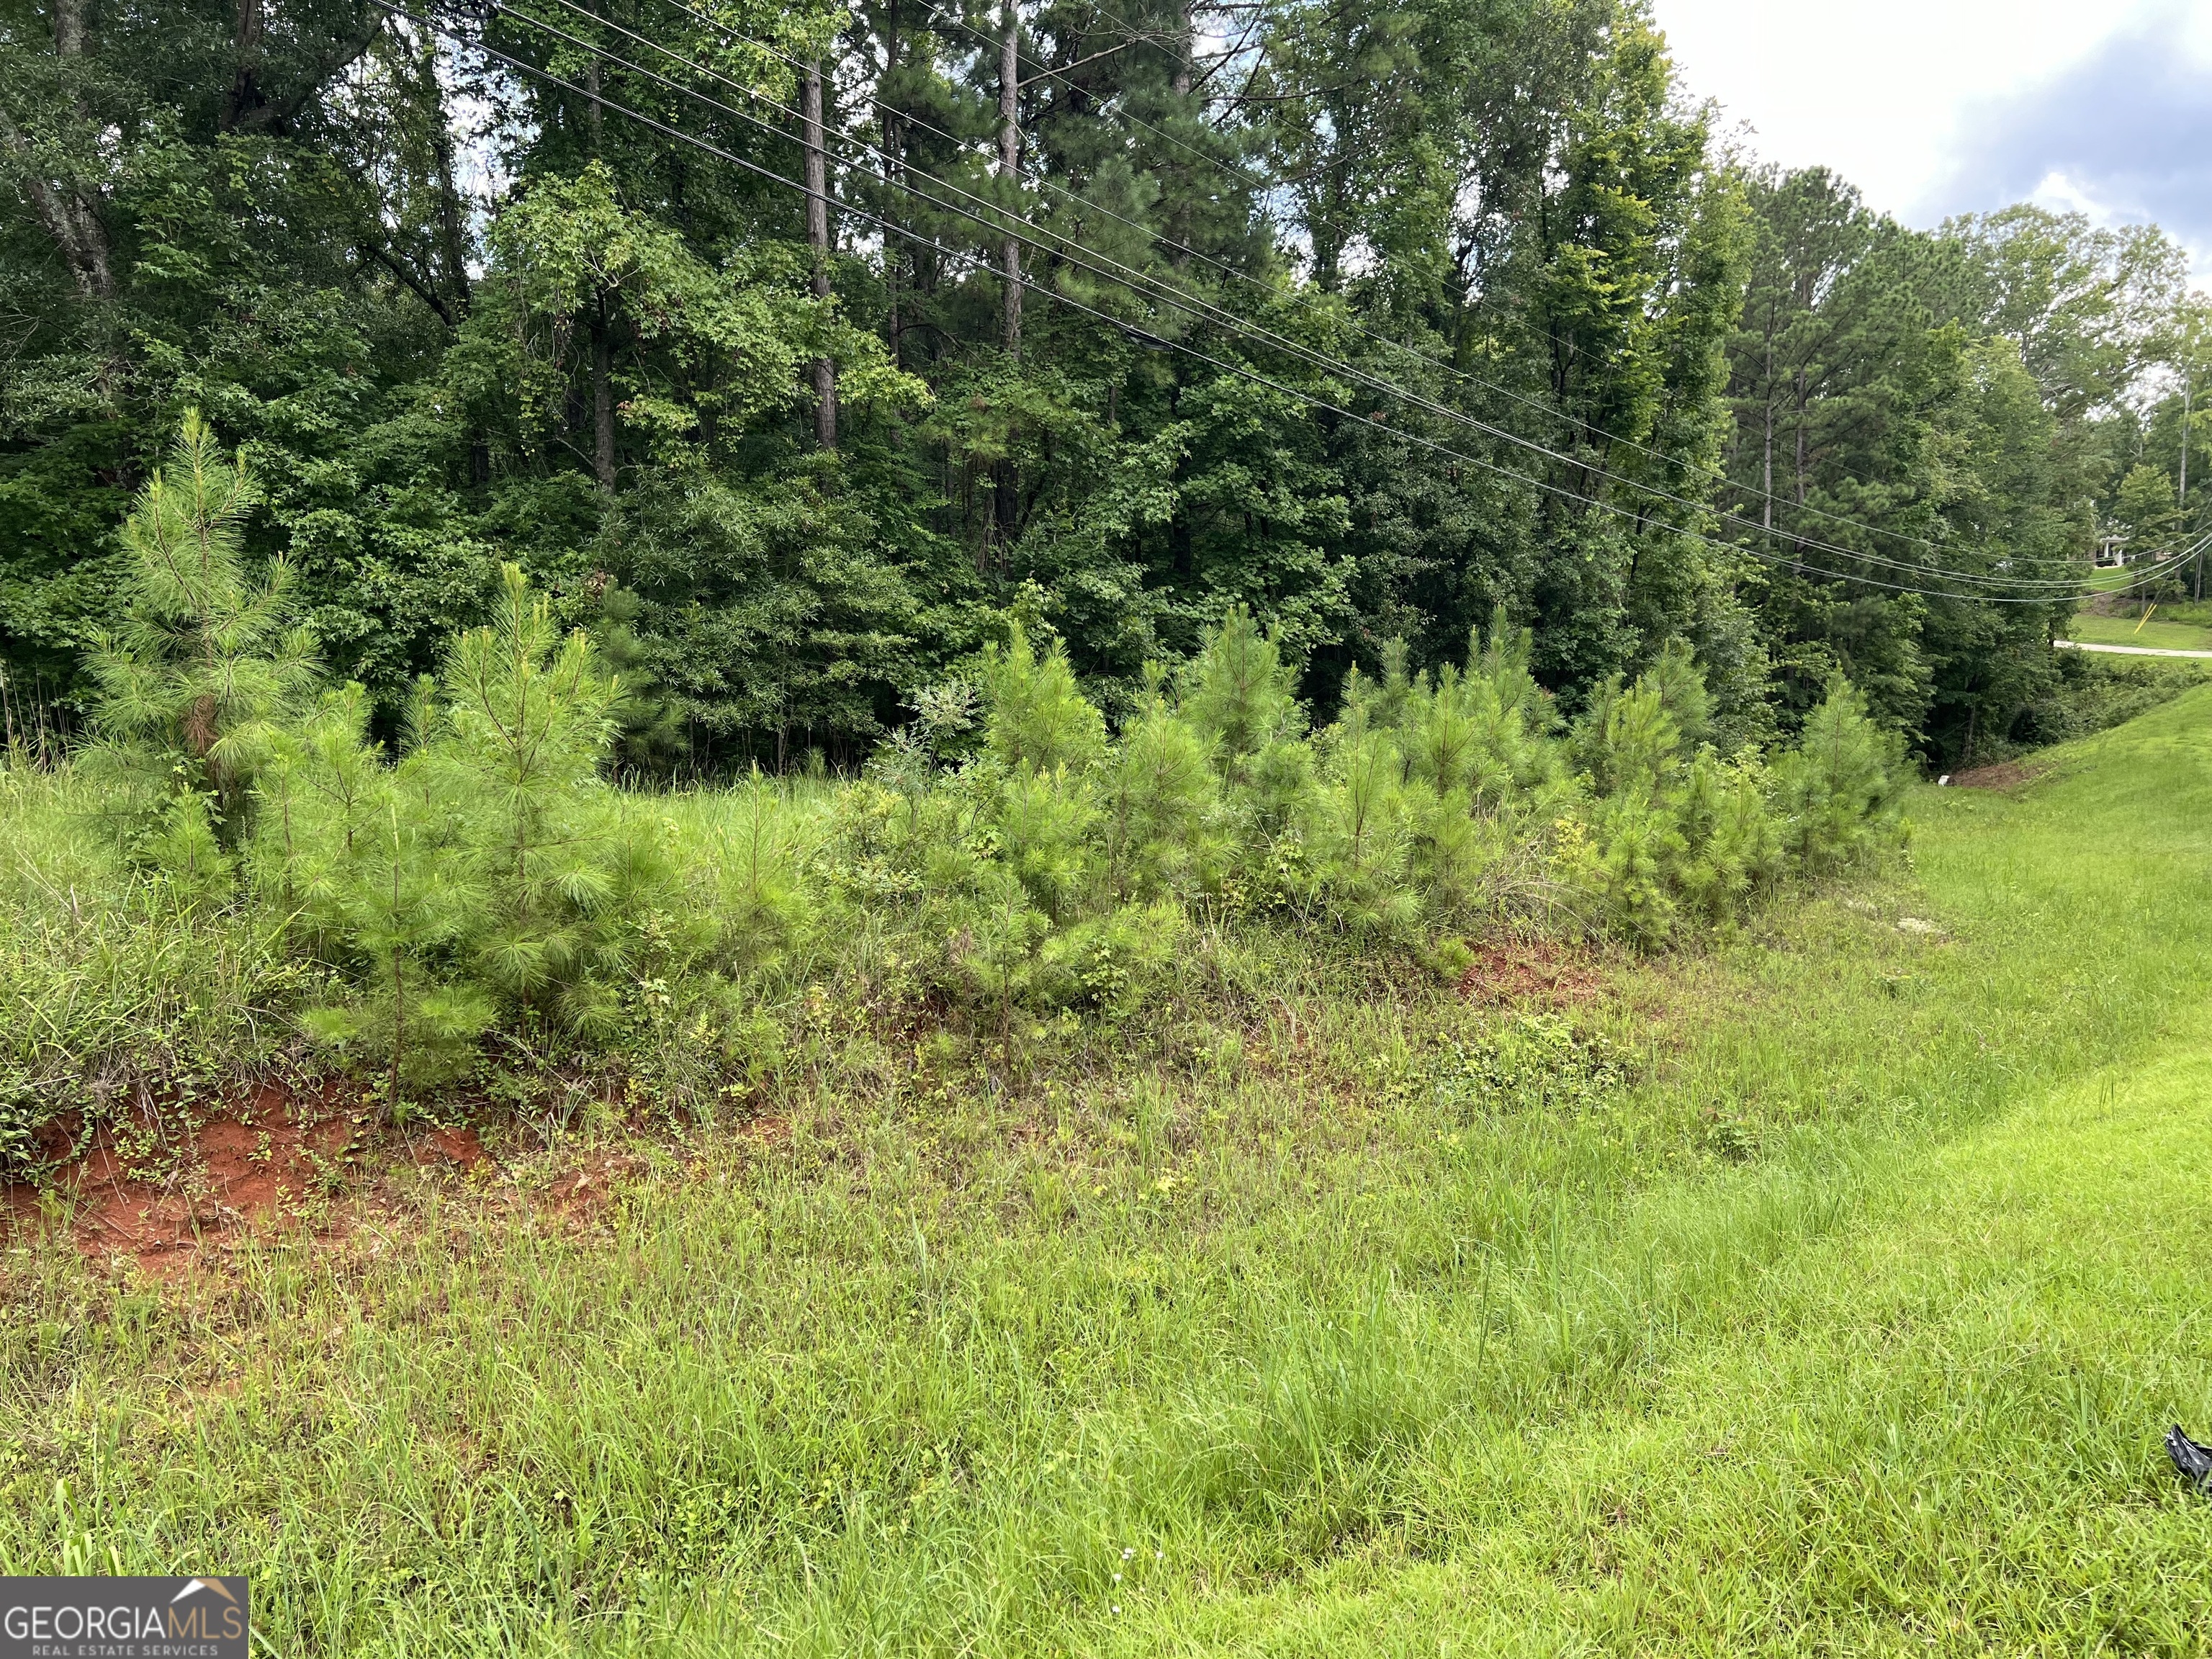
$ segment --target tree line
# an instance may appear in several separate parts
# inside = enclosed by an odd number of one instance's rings
[[[2171,587],[2201,515],[2190,492],[2199,309],[2172,240],[2021,206],[1922,234],[1869,211],[1831,173],[1765,169],[1720,142],[1640,8],[1615,0],[1267,0],[769,7],[755,0],[529,0],[436,10],[346,0],[14,1],[0,9],[0,660],[10,722],[69,726],[93,697],[87,654],[119,628],[126,513],[190,408],[262,481],[243,538],[250,564],[283,562],[298,614],[387,738],[453,629],[490,618],[511,562],[623,677],[622,761],[662,772],[858,758],[913,721],[918,700],[1015,637],[1058,641],[1085,694],[1118,724],[1143,715],[1146,663],[1191,659],[1237,614],[1255,617],[1318,714],[1336,711],[1348,678],[1455,669],[1497,611],[1531,634],[1533,679],[1577,718],[1679,650],[1703,675],[1717,753],[1790,736],[1845,673],[1876,715],[1947,763],[2031,731],[2065,689],[2050,641],[2102,544],[2129,545]]]
[[[1301,938],[1382,946],[1455,981],[1474,962],[1463,933],[1504,927],[1615,937],[1645,949],[1738,924],[1750,904],[1796,877],[1831,873],[1897,844],[1899,743],[1840,679],[1787,749],[1716,749],[1712,697],[1686,642],[1673,641],[1632,684],[1610,678],[1571,722],[1530,674],[1534,637],[1498,608],[1456,666],[1413,672],[1395,643],[1379,681],[1348,669],[1336,720],[1316,730],[1279,643],[1237,605],[1175,671],[1155,660],[1117,733],[1078,682],[1064,641],[1038,650],[1018,620],[963,678],[919,692],[915,719],[878,748],[862,776],[799,801],[757,769],[738,789],[692,793],[724,809],[718,825],[663,814],[666,796],[608,787],[623,689],[586,631],[567,631],[511,562],[489,623],[449,635],[437,670],[412,686],[397,737],[378,739],[361,682],[331,685],[284,561],[254,574],[240,532],[261,491],[195,410],[125,522],[125,625],[89,655],[98,735],[76,762],[131,874],[106,893],[143,930],[243,927],[296,971],[278,1000],[325,1058],[376,1073],[387,1110],[478,1071],[491,1044],[638,1067],[697,1105],[776,1053],[781,1038],[760,1012],[821,981],[858,936],[889,942],[878,994],[962,1013],[1016,1066],[1018,1030],[1044,1016],[1132,1018],[1166,1000],[1203,927],[1287,920]],[[35,1042],[25,1057],[52,1074],[87,1058]],[[17,1157],[41,1119],[15,1120]]]

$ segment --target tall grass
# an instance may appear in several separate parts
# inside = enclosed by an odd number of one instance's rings
[[[334,1239],[306,1233],[247,1252],[226,1285],[195,1291],[97,1284],[55,1245],[9,1259],[10,1319],[0,1334],[0,1568],[47,1571],[72,1537],[137,1571],[247,1571],[280,1652],[1037,1652],[1158,1645],[1245,1591],[1468,1550],[1534,1495],[1547,1447],[1649,1403],[1682,1357],[1729,1339],[1807,1242],[1844,1233],[1942,1140],[2033,1092],[2157,1042],[2199,1005],[2207,981],[2212,792],[2203,692],[2060,757],[2061,774],[2024,796],[1922,791],[1911,878],[1850,884],[1762,916],[1735,944],[1682,960],[1615,963],[1610,998],[1568,1016],[1477,1015],[1429,982],[1377,975],[1263,932],[1209,939],[1190,974],[1215,990],[1157,1019],[1053,1036],[1025,1076],[824,1005],[759,1102],[769,1129],[665,1142],[598,1225],[562,1225],[532,1203],[526,1159],[512,1189],[428,1191]]]
[[[34,1127],[68,1106],[96,1115],[211,1087],[275,1061],[295,1035],[288,1015],[307,979],[298,964],[286,959],[271,917],[242,917],[185,901],[164,883],[143,879],[122,867],[112,838],[95,820],[96,788],[70,770],[0,765],[0,1167],[28,1146]]]

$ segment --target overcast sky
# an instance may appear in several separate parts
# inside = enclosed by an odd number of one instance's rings
[[[1869,204],[1924,228],[1953,213],[1990,210],[2021,199],[2084,210],[2102,222],[2154,220],[2192,247],[2200,279],[2212,278],[2212,0],[1652,0],[1690,91],[1720,100],[1728,123],[1748,123],[1755,151],[1788,167],[1826,163],[1860,187]]]

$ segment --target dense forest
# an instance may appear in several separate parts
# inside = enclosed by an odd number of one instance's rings
[[[1671,67],[1664,40],[1627,0],[1143,0],[778,8],[751,0],[490,0],[434,14],[372,0],[7,0],[0,18],[0,669],[10,729],[70,729],[88,702],[87,651],[118,623],[122,521],[191,410],[259,480],[248,552],[275,563],[325,658],[392,721],[452,630],[488,617],[512,562],[624,672],[629,763],[676,771],[859,757],[994,641],[1060,638],[1090,695],[1117,717],[1139,706],[1146,664],[1183,659],[1241,606],[1260,618],[1324,714],[1354,664],[1370,675],[1455,663],[1497,607],[1534,637],[1534,675],[1571,712],[1683,641],[1703,668],[1723,748],[1792,734],[1840,669],[1929,759],[1954,760],[2046,724],[2064,675],[2048,641],[2083,589],[2100,543],[2127,544],[2147,582],[2192,585],[2205,454],[2193,441],[2200,305],[2172,240],[2019,206],[1922,234],[1870,211],[1829,173],[1780,173],[1730,149]]]

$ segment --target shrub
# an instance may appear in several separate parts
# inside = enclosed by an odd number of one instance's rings
[[[2077,650],[2055,652],[2057,672],[2055,685],[2025,710],[2009,736],[2013,742],[2027,746],[2057,744],[2085,736],[2126,721],[2203,682],[2203,665],[2183,661],[2126,658]]]
[[[1902,740],[1870,720],[1863,696],[1839,678],[1804,725],[1797,748],[1777,763],[1777,801],[1782,818],[1781,843],[1796,865],[1811,872],[1832,872],[1893,839],[1899,831],[1897,800],[1905,774]]]
[[[686,843],[676,814],[641,810],[607,784],[623,690],[590,636],[561,631],[516,568],[506,568],[492,623],[455,637],[438,675],[418,683],[393,754],[373,738],[367,692],[350,684],[307,697],[315,666],[305,636],[288,624],[283,568],[256,586],[240,567],[236,529],[252,489],[195,421],[132,519],[131,628],[101,655],[100,762],[139,815],[131,839],[145,890],[179,916],[260,905],[275,958],[300,965],[303,1026],[319,1043],[377,1070],[391,1107],[468,1072],[495,1031],[545,1053],[652,1055],[670,1067],[742,1063],[750,1077],[779,1048],[761,1001],[860,934],[890,934],[896,987],[938,990],[995,1026],[1011,1060],[1017,1012],[1137,1013],[1170,981],[1196,909],[1218,919],[1266,910],[1449,962],[1434,934],[1544,913],[1656,948],[1692,927],[1727,926],[1762,886],[1792,869],[1831,869],[1893,836],[1899,748],[1839,682],[1791,755],[1717,754],[1704,681],[1687,647],[1669,642],[1636,680],[1603,686],[1569,730],[1529,672],[1534,641],[1497,614],[1460,665],[1415,675],[1393,645],[1378,684],[1354,672],[1335,722],[1312,732],[1278,641],[1234,609],[1174,677],[1155,665],[1117,734],[1082,690],[1059,642],[1039,652],[1018,624],[974,677],[915,693],[915,723],[882,747],[861,779],[821,793],[820,835],[801,837],[792,799],[756,772],[726,814]]]
[[[1156,680],[1101,771],[1098,791],[1106,896],[1114,902],[1183,892],[1204,866],[1218,861],[1218,848],[1210,823],[1219,798],[1208,746],[1197,729],[1170,708]]]
[[[392,765],[367,738],[365,693],[356,685],[326,695],[311,719],[275,744],[256,854],[258,886],[289,896],[313,945],[351,974],[355,994],[309,1012],[309,1034],[343,1052],[378,1054],[394,1104],[404,1089],[444,1082],[468,1065],[477,1039],[499,1020],[604,1045],[617,1034],[631,994],[652,967],[698,963],[712,944],[712,923],[684,902],[674,863],[650,830],[626,822],[599,775],[615,740],[618,686],[582,632],[561,636],[544,603],[510,565],[492,624],[459,635],[434,684],[421,687],[410,725],[412,747]],[[757,890],[754,908],[732,913],[738,928],[757,935],[773,903]]]
[[[988,656],[982,672],[990,705],[985,729],[988,747],[1011,771],[1025,773],[1086,767],[1096,758],[1106,743],[1103,714],[1081,694],[1060,641],[1054,641],[1043,659],[1037,659],[1020,624],[1015,623],[1008,647]]]
[[[294,623],[288,569],[280,559],[261,581],[249,577],[241,552],[241,527],[258,493],[242,459],[225,465],[209,425],[196,411],[187,414],[168,465],[155,471],[123,527],[125,621],[118,634],[100,640],[88,655],[99,738],[86,759],[111,785],[129,837],[143,857],[180,872],[195,890],[220,885],[223,872],[208,848],[234,849],[247,833],[254,781],[279,729],[295,711],[315,672],[312,636]]]

